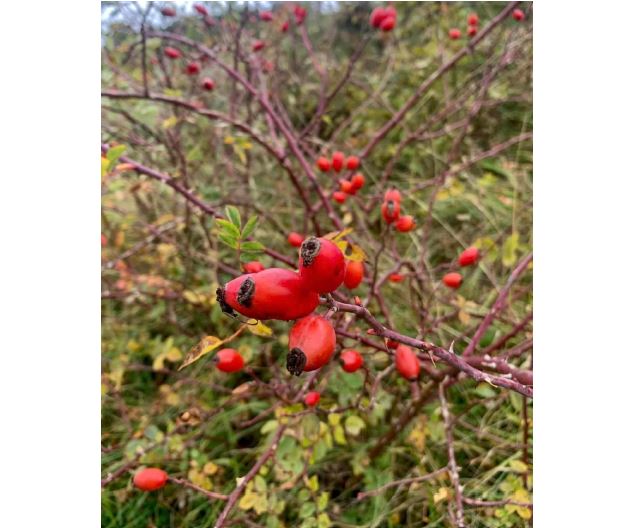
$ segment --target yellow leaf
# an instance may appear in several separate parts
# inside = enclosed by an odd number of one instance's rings
[[[264,324],[260,321],[255,325],[248,325],[248,329],[252,334],[264,337],[269,337],[273,335],[273,330],[269,327]]]
[[[171,116],[163,121],[162,124],[162,128],[165,129],[171,128],[177,124],[179,119],[175,116]]]
[[[335,413],[333,413],[328,415],[328,421],[330,425],[335,426],[339,424],[341,420],[341,414]]]
[[[510,468],[514,471],[519,473],[523,473],[527,472],[528,467],[525,463],[519,460],[511,460],[509,464]]]
[[[154,371],[159,371],[163,369],[164,369],[164,362],[166,358],[166,354],[165,353],[161,353],[154,359],[152,367]]]
[[[180,397],[177,393],[173,392],[170,392],[166,397],[166,402],[168,405],[175,406],[179,405],[181,401]]]
[[[169,361],[174,362],[178,361],[182,359],[182,355],[181,351],[177,348],[172,346],[166,354],[166,357]]]
[[[134,352],[138,351],[141,347],[141,345],[137,342],[135,340],[131,340],[127,342],[127,347],[129,351]]]
[[[353,232],[353,228],[347,228],[339,232],[335,231],[336,232],[330,232],[326,234],[321,238],[323,238],[336,242],[352,233]]]
[[[218,470],[219,469],[217,465],[212,462],[208,462],[204,465],[203,469],[203,473],[207,475],[214,475]]]
[[[120,230],[116,232],[114,243],[115,241],[115,246],[119,248],[122,247],[125,241],[125,233],[121,230]]]
[[[168,213],[162,215],[154,222],[154,226],[159,226],[165,224],[174,220],[175,218],[173,214]]]
[[[420,420],[418,420],[414,427],[408,435],[407,440],[417,451],[422,452],[424,451],[426,442],[427,422],[427,419],[425,415],[423,415]]]
[[[196,361],[205,355],[222,345],[224,341],[214,336],[206,336],[188,352],[183,363],[179,368],[180,370]]]
[[[319,483],[317,475],[313,475],[313,476],[307,479],[305,478],[305,482],[308,488],[313,492],[317,492],[319,489]]]
[[[435,493],[434,494],[433,499],[435,504],[445,500],[449,497],[449,489],[446,487],[442,487]]]
[[[249,486],[248,487],[240,501],[238,505],[240,509],[245,510],[252,509],[258,499],[258,495],[252,491]]]
[[[108,173],[108,169],[110,162],[107,158],[102,157],[101,160],[101,176],[102,178]]]
[[[464,325],[468,325],[471,319],[471,317],[468,312],[467,312],[463,310],[459,310],[457,315],[460,322]]]
[[[182,295],[184,299],[188,302],[192,304],[197,304],[201,301],[200,296],[199,294],[190,290],[185,290]]]
[[[224,139],[224,143],[228,145],[232,144],[235,142],[235,138],[231,136],[226,136]]]
[[[334,428],[333,433],[333,437],[336,443],[342,445],[346,445],[346,440],[343,427],[340,425],[338,425]]]

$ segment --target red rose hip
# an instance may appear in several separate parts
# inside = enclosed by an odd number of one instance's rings
[[[339,247],[329,240],[324,238],[310,237],[301,244],[299,262],[298,266],[300,275],[306,283],[307,287],[319,293],[330,293],[339,287],[342,283],[344,279],[346,265],[344,257]]]
[[[351,290],[357,288],[363,279],[364,273],[364,266],[363,262],[353,261],[348,260],[346,265],[346,269],[345,273],[344,282],[345,287]]]
[[[396,21],[394,17],[389,16],[389,17],[384,18],[384,19],[381,23],[380,28],[382,31],[387,32],[391,31],[395,27]]]
[[[475,247],[472,246],[463,251],[459,257],[458,262],[461,267],[466,266],[474,264],[479,258],[479,250]]]
[[[224,372],[229,373],[236,372],[242,369],[244,365],[244,360],[240,353],[234,349],[227,348],[219,351],[215,357],[216,368]]]
[[[444,284],[449,287],[455,289],[461,285],[462,281],[462,277],[459,273],[455,272],[451,272],[444,275],[443,280]]]
[[[350,373],[357,371],[363,364],[363,358],[360,353],[356,350],[352,349],[348,349],[343,351],[340,356],[340,360],[344,371]]]
[[[176,15],[176,10],[170,7],[165,7],[161,9],[161,13],[163,16],[172,17]]]
[[[468,36],[472,37],[476,35],[478,31],[477,27],[475,26],[469,26],[467,32]]]
[[[322,316],[316,315],[310,315],[296,322],[289,333],[289,351],[286,364],[287,370],[292,374],[298,376],[303,372],[307,372],[317,370],[329,362],[335,349],[336,337],[332,324]]]
[[[386,10],[381,7],[377,7],[371,12],[370,19],[370,23],[374,28],[379,28],[382,22],[386,17]]]
[[[288,240],[289,244],[295,247],[300,247],[304,239],[305,238],[301,235],[295,232],[291,232],[288,236],[287,240]]]
[[[476,26],[478,24],[479,20],[478,15],[475,13],[470,13],[472,14],[468,15],[467,20],[468,25],[472,26]]]
[[[355,191],[356,191],[360,189],[364,186],[365,182],[365,178],[363,174],[361,173],[355,173],[351,179],[351,182]]]
[[[329,159],[325,157],[321,157],[317,160],[316,164],[319,169],[323,172],[327,172],[331,169],[331,164]]]
[[[200,71],[200,64],[196,62],[191,62],[187,64],[186,69],[186,73],[189,75],[195,75],[199,73]]]
[[[313,407],[317,405],[319,403],[320,399],[320,393],[315,391],[312,391],[307,393],[304,399],[304,403],[309,407]]]
[[[334,171],[339,172],[340,172],[343,167],[345,158],[343,153],[338,151],[333,154],[332,159],[332,167]]]
[[[145,491],[153,491],[162,488],[166,483],[168,479],[168,476],[166,472],[158,468],[145,468],[136,473],[133,478],[133,484],[139,489]]]
[[[244,265],[244,269],[246,273],[257,273],[262,271],[266,268],[258,261],[251,261],[245,264]]]
[[[202,86],[205,90],[210,91],[211,91],[215,88],[215,84],[213,80],[209,78],[205,78],[202,82]]]
[[[412,216],[408,215],[404,215],[406,216],[402,216],[396,221],[395,226],[396,229],[401,232],[408,232],[415,228],[416,226],[415,222]]]
[[[332,196],[335,201],[339,203],[343,203],[346,201],[347,195],[347,194],[341,191],[335,191]]]
[[[200,14],[204,16],[207,16],[208,14],[207,10],[203,5],[199,4],[195,4],[194,7],[195,10]]]
[[[349,170],[356,170],[359,166],[359,158],[356,156],[349,156],[346,160],[346,168]]]
[[[448,34],[450,38],[450,39],[455,40],[460,38],[461,36],[461,31],[457,28],[453,28],[449,30]]]
[[[517,21],[522,21],[525,17],[525,16],[523,11],[519,9],[515,9],[512,13],[512,17]]]
[[[414,380],[418,378],[420,371],[420,362],[416,355],[411,348],[403,344],[399,344],[395,351],[395,363],[397,371],[407,380]]]
[[[166,47],[165,49],[164,47],[164,52],[165,56],[171,59],[176,59],[181,57],[181,53],[178,49],[170,47]]]

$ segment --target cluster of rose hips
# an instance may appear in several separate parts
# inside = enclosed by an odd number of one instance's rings
[[[478,27],[479,19],[477,13],[471,13],[467,18],[468,27],[467,29],[467,33],[469,37],[473,37],[478,33]],[[453,40],[458,40],[461,36],[461,30],[457,28],[451,28],[448,32],[449,38]],[[522,21],[525,16],[522,10],[518,9],[514,9],[512,13],[512,17],[517,21]]]
[[[478,260],[480,256],[478,248],[472,246],[464,250],[459,256],[458,261],[459,266],[463,267],[475,264]],[[462,277],[460,273],[456,272],[450,272],[443,276],[443,281],[445,285],[456,290],[462,284]]]
[[[335,151],[330,159],[323,156],[318,158],[316,162],[317,167],[323,172],[328,172],[332,170],[339,173],[345,166],[347,170],[356,170],[360,164],[359,158],[353,155],[346,157],[343,152]],[[365,177],[361,172],[356,172],[350,179],[339,179],[339,190],[332,193],[333,200],[339,203],[344,203],[349,195],[353,195],[365,185]]]
[[[389,6],[384,8],[378,7],[373,10],[370,16],[370,23],[372,27],[380,29],[385,32],[389,32],[395,27],[397,15],[396,9],[392,6]]]
[[[390,189],[385,193],[384,200],[381,207],[381,212],[385,222],[391,225],[394,221],[395,229],[401,232],[408,232],[414,229],[416,226],[414,219],[411,215],[401,215],[401,195],[399,191],[395,189]]]
[[[293,7],[294,18],[297,25],[302,25],[307,14],[307,10],[297,5]],[[262,11],[259,16],[260,20],[264,22],[270,22],[274,20],[274,14],[270,11]],[[288,20],[285,20],[280,28],[281,32],[285,33],[288,31],[290,24]]]
[[[201,70],[201,64],[195,61],[191,61],[186,65],[185,72],[186,74],[191,76],[198,75]],[[172,60],[179,59],[182,55],[180,50],[176,48],[170,47],[164,47],[164,55]],[[210,77],[205,77],[201,82],[201,86],[208,91],[212,91],[215,87],[215,83]]]

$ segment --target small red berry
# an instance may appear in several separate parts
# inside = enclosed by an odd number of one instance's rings
[[[213,80],[209,78],[204,78],[202,82],[202,86],[205,90],[210,91],[211,91],[215,88],[215,84]]]
[[[331,164],[329,159],[325,157],[319,157],[316,163],[319,169],[323,172],[327,172],[331,169]]]
[[[462,277],[459,273],[455,272],[451,272],[444,275],[443,280],[444,284],[449,287],[455,289],[461,285],[462,281]]]
[[[522,21],[525,17],[525,15],[523,11],[519,9],[515,9],[512,13],[512,17],[517,21]]]
[[[351,179],[351,181],[353,185],[354,190],[356,191],[360,189],[364,186],[365,182],[365,178],[363,174],[361,173],[355,173]]]
[[[406,380],[414,380],[418,378],[420,371],[420,362],[416,355],[411,348],[403,344],[399,344],[395,351],[395,361],[397,370]]]
[[[257,52],[261,50],[265,47],[265,42],[264,42],[260,40],[256,40],[252,45],[252,50],[255,52]]]
[[[343,153],[338,151],[333,154],[332,159],[332,167],[334,171],[339,172],[340,172],[343,167],[345,158]]]
[[[105,235],[103,234],[101,234],[101,246],[103,247],[107,245],[107,239]]]
[[[164,55],[171,59],[176,59],[181,57],[181,53],[178,49],[170,47],[166,47],[165,49],[164,47]]]
[[[393,17],[389,16],[389,17],[384,18],[382,22],[381,21],[380,29],[385,32],[389,32],[390,31],[394,28],[396,23],[396,19]]]
[[[234,349],[227,348],[219,351],[215,356],[216,368],[224,372],[230,373],[239,371],[244,367],[244,360],[240,353]]]
[[[389,339],[386,342],[386,346],[390,349],[396,349],[400,344],[399,342]]]
[[[363,262],[357,261],[353,261],[349,260],[347,262],[345,275],[344,280],[344,284],[347,289],[352,290],[358,287],[361,282],[362,282],[364,274],[364,266]]]
[[[289,335],[289,351],[286,366],[288,371],[292,374],[298,376],[302,373],[316,370],[328,363],[334,353],[336,340],[335,332],[331,323],[323,317],[318,315],[310,315],[297,321],[291,329]]]
[[[319,403],[320,399],[320,393],[315,391],[311,391],[313,392],[308,392],[305,397],[304,400],[305,405],[312,407],[316,406]]]
[[[352,181],[342,179],[339,183],[340,183],[340,191],[345,193],[348,194],[354,195],[355,194],[355,190],[353,186]]]
[[[302,24],[305,18],[307,13],[305,9],[300,6],[295,6],[294,9],[294,13],[295,19],[297,24],[300,25]]]
[[[195,75],[199,73],[200,71],[200,64],[196,62],[191,62],[187,64],[186,69],[186,73],[189,75]]]
[[[285,21],[281,26],[280,31],[281,29],[281,32],[285,33],[288,31],[289,27],[289,21]]]
[[[331,241],[324,238],[308,237],[302,244],[300,250],[300,254],[298,266],[300,275],[305,281],[309,289],[323,294],[332,292],[340,286],[344,280],[346,264],[343,253],[338,246]]]
[[[370,23],[374,28],[379,28],[382,22],[386,16],[386,10],[381,7],[377,7],[371,12],[370,19]]]
[[[161,14],[168,17],[172,17],[176,15],[176,10],[170,7],[165,7],[161,9]]]
[[[273,20],[273,16],[272,12],[268,11],[264,11],[260,13],[260,20],[263,21],[268,22]]]
[[[247,317],[262,320],[293,320],[307,315],[314,311],[319,303],[319,295],[308,287],[307,281],[296,272],[288,269],[270,268],[256,273],[250,273],[242,275],[230,281],[223,287],[216,290],[217,300],[222,310],[231,315],[235,315],[234,310]]]
[[[479,258],[479,252],[478,248],[472,246],[463,251],[459,257],[458,262],[460,266],[466,266],[474,264]]]
[[[393,199],[384,201],[381,207],[381,212],[383,217],[385,221],[389,224],[398,219],[400,215],[400,201],[394,200]]]
[[[158,468],[143,468],[134,475],[133,482],[138,489],[145,491],[153,491],[164,487],[168,479],[168,476],[166,472]]]
[[[346,160],[346,168],[349,170],[356,170],[359,166],[359,158],[356,156],[349,156]]]
[[[467,32],[468,36],[472,37],[476,35],[478,31],[477,27],[475,26],[469,26]]]
[[[475,13],[470,13],[472,14],[468,15],[467,20],[468,25],[472,26],[476,26],[478,24],[479,20],[478,15]]]
[[[340,191],[335,191],[332,196],[334,200],[335,201],[341,204],[345,202],[347,197],[347,193]]]
[[[450,39],[455,40],[460,38],[461,36],[461,31],[457,28],[454,28],[450,29],[448,34],[449,34]]]
[[[395,224],[396,229],[401,232],[406,232],[410,231],[416,227],[415,221],[414,221],[413,217],[409,215],[405,215],[400,217]]]
[[[204,16],[206,16],[208,15],[208,11],[207,10],[203,5],[199,4],[195,4],[194,7],[195,10],[200,14]]]
[[[304,239],[305,238],[301,235],[295,232],[291,232],[288,236],[287,240],[291,246],[297,247],[301,246]]]
[[[403,281],[405,277],[401,274],[397,273],[391,273],[388,278],[391,282],[398,283]]]
[[[340,354],[340,359],[342,363],[342,367],[345,372],[351,373],[357,371],[363,364],[363,358],[358,351],[353,349],[345,350]]]
[[[266,268],[258,261],[251,261],[245,264],[244,265],[244,269],[246,273],[257,273],[264,270]]]

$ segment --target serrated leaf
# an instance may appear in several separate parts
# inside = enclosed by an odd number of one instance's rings
[[[219,236],[219,240],[222,242],[226,245],[233,249],[238,249],[238,243],[237,239],[231,236],[224,233],[220,233]]]
[[[240,245],[241,251],[253,253],[259,253],[263,251],[265,247],[262,243],[253,241],[246,242],[242,242]]]
[[[273,335],[273,330],[269,327],[264,324],[260,321],[255,325],[248,325],[248,329],[252,334],[264,337],[269,337]]]
[[[358,436],[360,433],[366,426],[365,422],[358,416],[352,415],[346,418],[344,425],[346,431],[349,435],[354,436]]]
[[[239,229],[241,228],[241,217],[239,212],[237,208],[233,206],[227,206],[225,210],[227,218]]]
[[[231,222],[227,220],[218,218],[215,221],[220,228],[222,233],[226,234],[228,236],[234,237],[237,239],[241,237],[241,233],[239,229]]]
[[[256,215],[254,215],[250,217],[242,231],[241,236],[242,240],[247,238],[252,234],[256,227],[257,226],[258,218]]]

